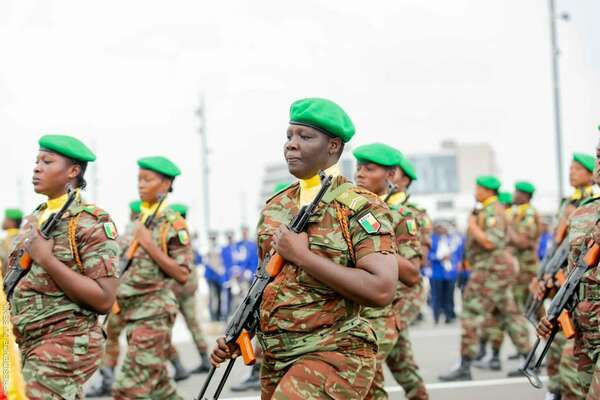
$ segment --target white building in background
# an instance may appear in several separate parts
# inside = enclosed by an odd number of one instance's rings
[[[417,154],[405,154],[414,163],[418,177],[408,190],[413,201],[425,208],[433,219],[441,218],[455,221],[459,228],[465,228],[468,215],[471,211],[475,203],[474,197],[475,181],[477,176],[489,174],[496,175],[504,182],[496,162],[494,150],[487,144],[461,144],[451,141],[444,141],[438,151],[429,153]],[[284,162],[267,166],[263,180],[258,207],[262,208],[265,200],[271,196],[276,185],[281,182],[294,182],[295,178],[290,175]],[[548,194],[541,193],[539,189],[534,197],[533,202],[540,212],[551,215],[557,209],[556,198]],[[343,175],[352,180],[355,170],[355,160],[347,145],[340,162]],[[512,182],[503,184],[502,190],[513,192]],[[518,179],[527,179],[526,175]]]

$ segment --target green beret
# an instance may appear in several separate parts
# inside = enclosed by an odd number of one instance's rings
[[[484,188],[491,190],[497,190],[500,188],[501,184],[500,180],[497,177],[489,175],[483,175],[476,178],[476,184]]]
[[[131,212],[138,213],[138,215],[141,211],[141,200],[134,200],[129,203],[129,207],[131,211]]]
[[[23,217],[23,212],[19,209],[13,208],[9,208],[5,210],[5,217],[6,219],[17,220],[21,220]]]
[[[535,191],[535,187],[532,183],[525,181],[520,181],[515,184],[515,189],[522,192],[527,193],[532,195]]]
[[[284,182],[280,182],[275,185],[273,190],[273,194],[276,194],[280,192],[284,189],[291,185],[289,184],[291,183]]]
[[[573,156],[573,161],[577,162],[583,166],[585,168],[591,172],[595,171],[594,170],[595,165],[596,157],[593,156],[588,154],[582,153],[574,153]]]
[[[97,156],[84,144],[79,140],[73,137],[64,135],[44,135],[38,141],[40,149],[52,151],[76,161],[87,162],[95,161]]]
[[[357,147],[357,148],[353,150],[353,154],[359,163],[372,163],[387,167],[394,166],[400,166],[401,159],[402,157],[399,151],[385,144],[379,143],[374,143]]]
[[[506,205],[510,205],[512,202],[512,194],[509,192],[500,192],[498,195],[498,200],[501,204]]]
[[[338,137],[345,143],[349,141],[355,133],[355,128],[351,120],[344,110],[335,103],[329,100],[318,98],[308,98],[295,101],[290,108],[290,124],[308,126],[320,131],[329,136]]]
[[[187,213],[188,209],[189,208],[185,205],[181,203],[174,203],[170,205],[170,207],[173,211],[178,212],[181,216],[185,217]]]
[[[150,170],[172,178],[173,178],[181,174],[180,169],[171,161],[165,157],[159,156],[152,156],[139,159],[137,163],[140,168]]]
[[[414,166],[410,160],[401,153],[400,152],[401,159],[399,167],[400,167],[406,176],[407,176],[412,180],[417,180],[417,177],[416,172]]]

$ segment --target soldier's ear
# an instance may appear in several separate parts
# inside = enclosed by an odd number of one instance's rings
[[[328,154],[331,156],[336,155],[341,156],[341,154],[343,150],[343,144],[340,138],[334,137],[335,138],[330,138],[328,145]]]

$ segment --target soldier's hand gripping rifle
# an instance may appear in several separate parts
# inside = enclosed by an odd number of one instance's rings
[[[562,268],[566,263],[569,251],[569,243],[567,239],[567,225],[565,224],[558,227],[556,237],[555,243],[550,251],[548,251],[543,261],[538,270],[534,284],[544,283],[546,279],[551,279],[553,283],[555,280],[562,285],[566,278]],[[535,327],[538,322],[538,312],[544,301],[550,295],[553,285],[545,285],[542,299],[537,299],[531,291],[525,304],[525,316]]]
[[[537,388],[543,388],[542,383],[537,373],[560,327],[568,340],[575,335],[575,330],[572,322],[570,319],[570,314],[575,307],[577,302],[577,292],[581,279],[588,268],[597,266],[600,256],[600,244],[595,243],[585,252],[587,246],[583,244],[583,250],[575,268],[570,272],[566,280],[553,299],[547,312],[547,319],[552,325],[552,329],[550,334],[537,361],[533,362],[537,350],[542,340],[538,337],[523,366],[520,370],[529,380],[532,385]]]
[[[30,255],[22,247],[19,251],[17,266],[9,266],[9,271],[3,283],[4,290],[8,301],[10,301],[14,290],[20,281],[29,271],[33,260]],[[40,235],[46,240],[50,239],[52,232],[64,214],[73,202],[77,195],[77,191],[70,186],[72,185],[66,185],[67,199],[65,203],[58,212],[51,214],[50,216],[44,223],[40,230]]]
[[[280,272],[285,264],[285,260],[272,250],[264,259],[262,265],[258,268],[256,276],[245,297],[234,313],[225,331],[225,343],[232,349],[238,346],[245,365],[253,365],[256,361],[251,340],[255,333],[259,320],[259,309],[264,289]],[[333,176],[327,176],[321,171],[321,188],[314,200],[309,204],[301,208],[299,212],[291,221],[289,229],[295,233],[299,233],[305,230],[310,218],[314,213],[319,203],[331,184]],[[214,393],[213,400],[218,399],[232,369],[236,358],[232,358],[228,363],[221,379]],[[216,370],[215,366],[212,366],[196,400],[205,400],[204,396]]]
[[[130,267],[132,263],[134,256],[138,249],[140,245],[138,241],[134,239],[129,246],[127,250],[121,258],[119,262],[119,277],[122,278],[125,273]],[[156,208],[152,214],[144,220],[144,227],[149,228],[153,223],[167,195],[158,194],[158,204]],[[119,314],[120,309],[116,300],[113,304],[111,312],[115,314]],[[108,319],[108,314],[105,318],[103,323],[106,324]]]

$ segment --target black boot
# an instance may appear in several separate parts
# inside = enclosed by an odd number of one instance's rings
[[[252,366],[251,374],[248,378],[237,385],[231,387],[231,391],[236,392],[246,391],[249,390],[260,391],[260,367],[261,369],[260,363],[256,363],[256,364]]]
[[[489,369],[494,371],[498,371],[502,369],[501,363],[499,355],[499,350],[493,349],[493,353],[491,358],[488,363]]]
[[[95,397],[108,397],[112,396],[112,386],[114,382],[114,368],[110,367],[103,367],[99,369],[102,378],[100,383],[98,386],[90,388],[90,390],[86,393],[86,397],[94,398]]]
[[[446,374],[438,376],[439,381],[467,381],[472,380],[471,370],[470,368],[471,364],[471,360],[462,356],[460,365],[458,367]]]
[[[174,368],[175,372],[173,378],[176,382],[188,379],[190,376],[190,372],[185,369],[180,360],[178,356],[175,358],[170,360],[171,363]]]
[[[486,351],[487,341],[485,340],[481,340],[479,350],[474,359],[475,361],[479,361],[483,360],[486,355],[487,352]]]
[[[200,365],[191,371],[192,374],[198,374],[207,373],[210,369],[211,365],[208,359],[207,353],[206,352],[202,352],[200,353],[201,361]]]
[[[511,371],[506,375],[509,377],[523,377],[524,375],[522,371],[521,372],[521,367]],[[527,357],[527,354],[523,353],[521,354],[519,354],[519,358],[523,359],[522,360],[522,364],[523,366]]]
[[[520,354],[518,352],[508,356],[508,359],[511,360],[518,360],[520,358]]]

